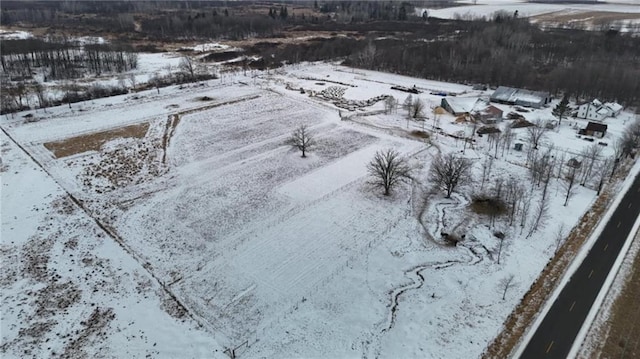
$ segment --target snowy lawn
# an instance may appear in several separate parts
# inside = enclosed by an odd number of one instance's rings
[[[69,219],[51,214],[45,233],[59,233],[48,242],[57,264],[73,279],[87,275],[77,255],[67,260],[64,244],[76,235],[82,238],[77,245],[95,256],[108,258],[110,272],[93,274],[116,290],[115,294],[91,294],[91,300],[117,313],[111,327],[116,329],[119,318],[136,315],[117,311],[136,298],[135,284],[121,278],[146,278],[151,290],[144,308],[169,321],[165,332],[142,329],[160,356],[173,356],[158,336],[173,335],[190,350],[185,356],[210,356],[221,348],[235,348],[240,357],[391,357],[467,358],[479,356],[556,250],[554,234],[561,223],[569,230],[595,199],[594,183],[578,187],[565,208],[563,180],[551,179],[549,207],[542,225],[534,232],[532,218],[542,190],[529,182],[526,129],[515,129],[515,141],[526,144],[522,153],[509,148],[495,152],[486,136],[467,146],[448,135],[471,136],[473,124],[455,122],[453,115],[432,113],[443,97],[431,93],[445,92],[463,97],[488,98],[490,91],[475,91],[466,86],[346,68],[330,64],[304,64],[267,72],[252,72],[181,89],[174,87],[100,100],[47,110],[38,122],[26,123],[19,117],[1,120],[3,128],[52,175],[50,179],[12,145],[12,156],[4,156],[3,185],[21,188],[24,177],[7,175],[17,165],[38,173],[39,195],[23,203],[3,187],[3,257],[17,256],[32,234],[20,234],[21,242],[7,243],[5,228],[15,227],[36,229],[47,216],[29,211],[33,205],[55,213],[49,202],[67,191],[80,198],[87,212],[77,209]],[[500,179],[519,179],[531,195],[531,212],[511,225],[504,218],[489,226],[489,218],[472,212],[469,201],[480,188],[481,166],[489,153],[498,155],[484,189],[489,192]],[[398,186],[388,198],[369,187],[366,166],[376,151],[392,147],[406,155],[414,169],[414,180]],[[458,189],[449,200],[431,188],[427,173],[435,154],[456,152],[474,161],[474,184]],[[360,102],[383,95],[395,96],[401,104],[407,95],[390,86],[415,87],[423,92],[415,96],[426,104],[425,121],[406,120],[404,110],[384,115],[382,101],[349,112],[316,95],[331,86],[346,99]],[[144,138],[113,139],[100,149],[57,159],[42,144],[137,123],[150,123]],[[576,127],[586,127],[586,120],[564,119],[560,128],[549,131],[538,152],[553,147],[567,160],[593,143],[576,137]],[[161,309],[160,283],[165,285],[205,327],[209,334],[173,334],[170,328],[194,327],[193,321],[175,322]],[[285,143],[292,130],[301,123],[309,126],[318,142],[306,159]],[[15,284],[4,280],[3,308],[38,288],[23,273]],[[16,304],[3,317],[3,342],[13,341],[29,322],[18,321]],[[112,356],[139,356],[117,331],[110,330],[104,343],[120,343],[103,349]],[[612,155],[612,144],[632,115],[626,113],[609,120],[603,156]],[[94,238],[100,232],[90,217],[113,229],[130,253],[107,237]],[[552,119],[550,107],[523,114],[528,120]],[[455,247],[447,244],[440,236],[444,232],[465,236]],[[73,285],[85,296],[92,281]],[[430,133],[429,141],[410,135],[411,130]],[[514,278],[505,292],[502,282],[513,274]],[[14,258],[13,271],[19,274],[22,265]],[[76,220],[85,227],[65,229]],[[140,349],[152,350],[137,337]],[[46,335],[53,336],[56,331],[45,327]],[[14,323],[10,332],[4,329],[5,323]],[[495,105],[509,113],[511,106]],[[496,233],[504,233],[502,245]],[[497,125],[504,130],[509,120]]]
[[[149,273],[102,230],[74,203],[56,183],[2,133],[2,227],[1,238],[2,267],[0,285],[2,289],[2,358],[89,357],[225,357],[211,333],[196,329],[197,323],[180,313],[171,299]]]

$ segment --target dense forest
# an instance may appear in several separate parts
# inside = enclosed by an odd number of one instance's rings
[[[0,63],[2,67],[2,72],[13,79],[20,78],[30,78],[34,68],[45,68],[44,80],[69,79],[76,78],[86,74],[93,75],[99,75],[105,72],[115,72],[119,73],[137,68],[137,54],[130,46],[107,44],[78,44],[63,38],[49,38],[45,40],[31,38],[3,41],[0,45]]]
[[[360,1],[284,1],[280,2],[174,1],[2,1],[1,20],[4,25],[45,27],[54,33],[109,36],[112,42],[132,45],[94,45],[79,47],[51,40],[2,41],[2,72],[12,78],[27,77],[33,67],[45,66],[50,79],[71,78],[86,74],[126,71],[136,66],[134,51],[155,50],[167,42],[262,39],[244,48],[244,55],[258,55],[263,59],[248,66],[269,68],[302,61],[342,60],[346,65],[451,82],[514,86],[547,91],[557,95],[565,93],[580,101],[593,97],[618,101],[626,105],[637,105],[640,101],[640,37],[601,26],[601,30],[587,31],[572,29],[541,29],[514,14],[498,13],[489,18],[470,20],[444,20],[431,18],[427,12],[417,10],[426,5],[433,7],[436,2]],[[303,33],[309,40],[293,42],[280,42],[281,38],[298,36]],[[225,54],[213,54],[206,59],[215,60]],[[450,5],[450,1],[442,0],[441,5]]]
[[[568,93],[579,99],[594,97],[616,100],[629,104],[637,104],[640,100],[640,37],[621,34],[614,31],[599,32],[556,29],[543,31],[524,20],[502,16],[502,20],[462,22],[457,22],[457,27],[462,30],[448,39],[439,41],[423,41],[412,39],[389,39],[372,41],[363,49],[348,58],[347,64],[354,66],[446,81],[486,83],[493,86],[506,85],[549,91],[554,94]]]

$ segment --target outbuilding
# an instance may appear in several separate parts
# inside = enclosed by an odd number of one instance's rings
[[[516,105],[534,108],[540,108],[550,103],[551,97],[548,92],[536,91],[500,86],[494,92],[489,99],[492,102],[511,105]]]

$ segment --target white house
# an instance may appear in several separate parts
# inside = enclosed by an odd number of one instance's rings
[[[613,117],[617,117],[623,109],[623,106],[617,103],[613,102],[609,102],[604,104],[604,107],[608,108],[610,110],[611,114],[610,116]]]
[[[605,117],[616,117],[622,111],[623,107],[615,102],[611,102],[603,103],[596,99],[592,100],[592,101],[581,104],[578,109],[577,117],[590,120],[602,121]]]

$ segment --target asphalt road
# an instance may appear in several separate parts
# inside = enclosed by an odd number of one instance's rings
[[[640,176],[637,176],[594,245],[576,272],[571,278],[562,291],[522,353],[519,359],[566,358],[578,333],[582,326],[597,296],[636,220],[640,214]]]

